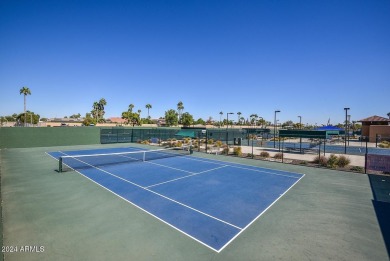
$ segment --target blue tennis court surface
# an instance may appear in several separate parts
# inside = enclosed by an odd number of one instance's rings
[[[163,158],[148,161],[93,166],[87,159],[79,158],[77,162],[83,161],[89,167],[75,168],[77,172],[91,180],[120,197],[204,245],[219,252],[261,215],[304,176],[301,174],[288,172],[195,157],[191,155]],[[80,155],[137,151],[137,147],[93,150],[48,152],[48,154],[57,159],[62,156],[71,155]]]

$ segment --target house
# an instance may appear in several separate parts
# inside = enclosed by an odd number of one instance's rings
[[[362,123],[362,137],[367,137],[369,138],[369,142],[375,142],[377,141],[377,137],[382,140],[390,140],[390,119],[375,115],[370,117],[357,121]]]

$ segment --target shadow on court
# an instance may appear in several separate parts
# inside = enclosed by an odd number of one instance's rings
[[[374,199],[372,203],[375,210],[378,221],[387,250],[388,255],[390,258],[390,225],[389,221],[390,217],[390,177],[386,176],[372,175],[368,175],[369,177],[371,187],[373,194]]]

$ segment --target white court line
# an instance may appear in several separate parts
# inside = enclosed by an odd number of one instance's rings
[[[194,172],[192,172],[176,168],[160,164],[153,162],[148,161],[144,161],[142,162],[156,165],[172,169],[179,171],[185,172],[188,173],[194,174]],[[133,158],[126,156],[122,156],[122,157],[134,159],[135,158]]]
[[[246,226],[244,228],[222,247],[217,251],[219,253],[227,246],[244,231],[251,225],[261,216],[272,206],[281,198],[293,187],[305,176],[305,174],[301,174],[304,175],[301,177],[295,182],[283,193],[273,202],[256,217]]]
[[[182,179],[190,177],[197,175],[198,175],[208,172],[218,169],[225,168],[223,167],[228,167],[228,165],[226,165],[219,167],[215,168],[200,172],[191,174],[192,175],[189,175],[177,178],[163,182],[155,184],[145,187],[145,188],[149,188],[157,186],[163,184],[168,183]]]
[[[121,198],[140,209],[161,221],[166,224],[167,224],[178,231],[184,234],[205,246],[219,253],[232,242],[245,230],[251,225],[282,197],[303,178],[306,174],[296,173],[303,175],[296,181],[282,194],[271,204],[256,217],[246,226],[244,228],[240,228],[233,225],[233,226],[241,231],[232,238],[222,247],[218,250],[195,238],[183,231],[170,224],[151,213],[147,211],[130,201],[124,198],[112,191],[77,171],[76,172],[89,179],[100,186],[116,195]],[[219,167],[221,168],[225,166],[235,167],[236,168],[249,170],[257,172],[261,172],[270,174],[274,175],[283,176],[291,178],[298,178],[292,176],[274,173],[270,172],[241,167],[232,165],[226,165]],[[185,156],[181,158],[183,158],[203,162],[219,165],[223,165],[220,163],[214,163],[217,162],[230,163],[225,161],[210,159],[209,161],[208,159],[204,160],[196,159],[192,157]],[[134,185],[142,188],[152,193],[156,194],[181,205],[185,206],[184,204],[175,201],[164,196],[142,187],[136,184]],[[108,174],[123,180],[132,184],[132,182],[128,181],[108,172],[95,167],[91,165],[91,166]],[[246,166],[245,164],[233,163],[234,164]],[[288,173],[295,173],[293,172],[279,170]],[[273,170],[269,168],[265,168],[260,167],[258,168]],[[156,164],[165,167],[169,167],[160,164]],[[198,212],[196,209],[188,208]],[[257,165],[252,167],[257,168]],[[224,221],[218,220],[224,223]],[[229,226],[230,224],[226,222]],[[205,215],[209,216],[208,214]],[[213,218],[212,216],[209,217]]]
[[[256,172],[265,173],[273,175],[282,176],[291,178],[295,178],[299,179],[301,177],[289,176],[291,175],[280,174],[272,172],[253,169],[237,166],[232,165],[228,165],[228,166],[236,168],[248,170]],[[201,160],[197,158],[196,159],[192,157],[185,156],[180,158],[182,158],[197,161],[209,163],[220,165],[222,165],[222,163],[216,163],[205,160]],[[224,162],[225,164],[231,162],[227,162],[211,159],[210,159],[211,161]],[[262,167],[252,166],[252,167],[261,169]],[[246,165],[238,163],[234,163],[232,164],[237,164],[245,166]],[[278,171],[287,172],[288,174],[288,171],[280,170],[275,170]],[[305,174],[299,173],[293,173],[296,174],[304,175]],[[268,168],[262,168],[264,169],[268,169]],[[271,169],[269,169],[269,170],[273,170]],[[292,173],[294,172],[289,172]]]
[[[218,221],[235,228],[241,230],[242,228],[225,221],[206,213],[191,207],[175,200],[158,193],[145,187],[143,187],[135,183],[125,179],[107,171],[75,158],[76,160],[81,162],[94,168],[110,175],[119,179],[123,181],[131,184],[147,191],[166,199],[182,206],[192,210],[206,216]],[[67,155],[67,154],[60,151],[59,152],[64,154]]]
[[[91,181],[99,186],[104,189],[108,191],[127,202],[144,212],[152,216],[158,220],[162,222],[176,230],[180,232],[199,243],[216,252],[218,253],[220,252],[216,249],[207,244],[200,240],[181,230],[164,220],[142,208],[129,200],[112,191],[101,184],[86,176],[80,172],[76,170],[73,170],[77,173],[83,177]],[[47,154],[53,158],[58,161],[58,159],[54,157],[47,153]]]

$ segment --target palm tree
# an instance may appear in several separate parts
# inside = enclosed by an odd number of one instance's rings
[[[250,116],[251,120],[251,124],[256,124],[256,119],[257,121],[258,115],[256,114],[251,114]]]
[[[92,115],[96,120],[96,122],[98,121],[99,109],[99,104],[98,102],[94,102],[93,105],[93,110],[91,111]]]
[[[141,114],[141,110],[139,108],[138,111],[137,111],[140,116]],[[141,116],[140,117],[141,119]]]
[[[389,117],[390,120],[390,112],[388,114],[387,112],[387,116]]]
[[[101,117],[102,119],[105,113],[104,110],[104,107],[107,103],[105,99],[103,98],[101,98],[98,103],[98,118],[99,118],[98,120],[99,122]]]
[[[179,101],[177,105],[178,114],[179,118],[179,123],[180,123],[182,112],[184,108],[183,103],[184,102]]]
[[[223,112],[222,111],[218,114],[220,114],[220,128],[222,123],[222,118]]]
[[[133,103],[132,105],[131,103],[128,108],[128,111],[132,113],[132,111],[134,107]]]
[[[148,112],[148,119],[150,119],[149,113],[149,109],[153,108],[152,107],[152,105],[151,104],[147,104],[145,107],[147,108]]]
[[[27,87],[22,87],[20,90],[20,94],[23,94],[24,96],[24,126],[26,126],[26,97],[27,95],[31,95],[31,92],[29,88]]]
[[[241,122],[245,123],[245,118],[244,117],[240,117],[239,121],[240,119],[240,123]]]
[[[240,124],[240,117],[242,113],[241,112],[237,112],[238,118],[238,122],[236,123]]]

